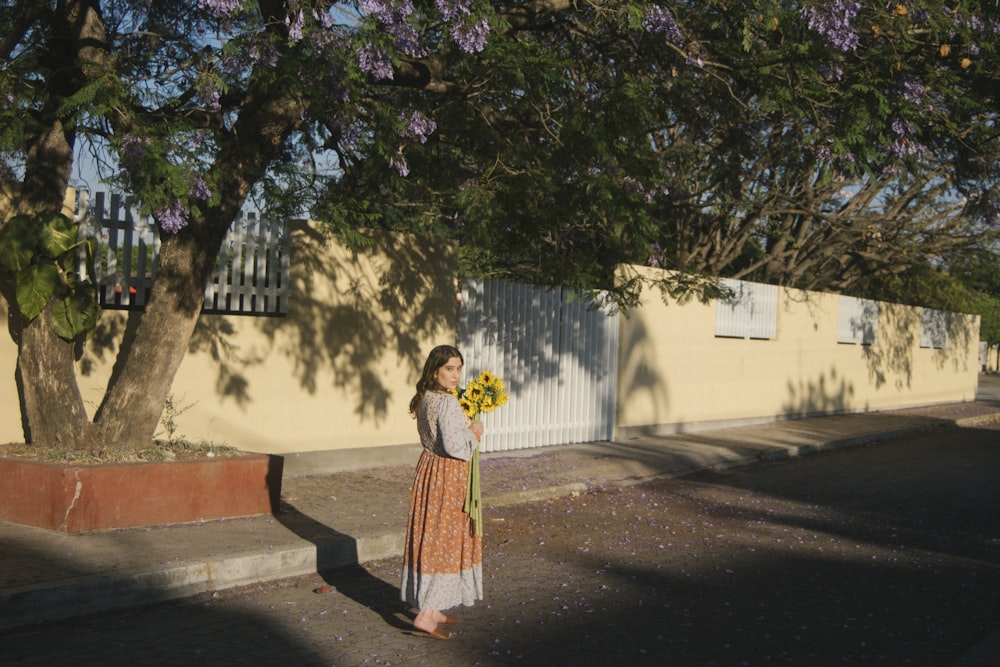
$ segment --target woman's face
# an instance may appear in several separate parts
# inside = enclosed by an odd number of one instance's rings
[[[440,386],[447,390],[456,389],[461,379],[462,367],[462,360],[458,357],[452,357],[442,366],[435,372],[435,379]]]

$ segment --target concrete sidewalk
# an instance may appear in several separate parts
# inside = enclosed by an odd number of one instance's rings
[[[412,466],[398,466],[283,480],[283,510],[279,514],[201,523],[78,534],[65,534],[0,522],[0,629],[192,595],[203,592],[316,572],[399,555],[402,547]],[[891,438],[934,428],[968,427],[1000,420],[1000,402],[989,400],[904,410],[814,418],[660,437],[642,437],[623,442],[588,443],[483,455],[484,508],[581,493],[600,486],[636,484],[658,478],[683,476],[700,470],[746,465]]]

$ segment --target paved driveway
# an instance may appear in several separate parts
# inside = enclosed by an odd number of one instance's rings
[[[146,607],[0,633],[3,665],[259,665],[598,666],[875,665],[971,666],[997,664],[989,642],[1000,623],[1000,430],[940,429],[924,435],[785,461],[487,511],[485,603],[453,612],[462,619],[457,637],[448,643],[411,635],[397,595],[398,559]],[[320,584],[335,587],[335,593],[313,593]]]

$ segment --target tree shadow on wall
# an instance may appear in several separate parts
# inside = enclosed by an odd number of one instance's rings
[[[230,319],[220,316],[203,317],[199,319],[189,343],[188,353],[203,353],[211,358],[216,368],[215,390],[218,395],[233,399],[239,406],[244,407],[250,403],[250,384],[243,372],[248,367],[266,362],[266,355],[259,353],[250,354],[240,348],[232,342],[237,330]]]
[[[510,396],[518,398],[527,387],[542,385],[549,381],[561,383],[568,377],[585,377],[592,382],[605,380],[609,372],[607,363],[597,363],[596,354],[615,354],[607,332],[607,318],[612,316],[612,308],[604,307],[597,296],[557,287],[484,281],[464,281],[462,309],[458,319],[458,338],[466,358],[466,366],[477,373],[484,364],[503,378]],[[480,349],[489,351],[482,354],[483,358],[475,358]]]
[[[656,347],[656,337],[651,335],[642,319],[636,318],[624,331],[628,333],[620,342],[620,348],[623,352],[620,361],[619,373],[624,391],[624,402],[631,403],[638,401],[643,404],[667,407],[670,399],[666,379],[650,362],[658,358]],[[654,414],[651,423],[659,423],[665,420],[661,414]]]
[[[298,221],[291,231],[287,312],[284,316],[220,314],[203,314],[198,321],[188,346],[188,352],[209,356],[215,367],[215,393],[245,407],[251,403],[253,387],[246,373],[248,369],[265,364],[276,354],[289,358],[296,379],[307,393],[316,393],[325,381],[351,395],[356,415],[376,423],[385,418],[391,396],[400,389],[386,385],[383,369],[397,366],[419,370],[427,353],[427,341],[444,334],[449,339],[435,342],[453,343],[456,311],[457,252],[445,241],[413,235],[381,233],[372,236],[373,246],[354,253],[336,244],[312,224]],[[105,310],[92,337],[76,351],[82,376],[87,377],[112,360],[117,366],[120,350],[129,346],[143,313],[139,310]],[[239,343],[237,317],[247,320],[266,336],[271,345],[248,347]],[[11,329],[11,336],[16,342],[19,332]]]
[[[946,329],[947,333],[944,346],[935,349],[934,358],[937,368],[943,370],[950,363],[952,371],[961,372],[970,370],[970,359],[976,360],[977,356],[970,356],[971,352],[976,351],[979,342],[978,329],[975,325],[975,316],[956,312],[952,312],[948,314]]]
[[[835,367],[831,367],[827,373],[810,382],[800,382],[797,386],[791,382],[787,383],[788,397],[782,406],[783,417],[794,418],[805,418],[823,415],[839,414],[858,409],[853,404],[855,393],[854,385],[844,377],[839,375]]]
[[[913,379],[915,350],[919,349],[921,322],[918,309],[910,306],[884,302],[880,302],[881,313],[876,345],[865,346],[864,355],[872,384],[877,388],[891,381],[897,389],[909,388]],[[933,359],[938,369],[942,370],[950,363],[953,371],[970,371],[970,350],[974,350],[978,340],[976,336],[973,316],[960,313],[948,313],[944,344],[933,348]]]
[[[331,243],[313,226],[305,223],[293,230],[288,311],[286,317],[259,318],[259,328],[292,363],[293,371],[303,389],[314,394],[325,379],[330,377],[334,388],[347,390],[356,400],[353,411],[361,418],[379,422],[386,417],[391,396],[399,390],[385,384],[382,369],[394,365],[419,370],[426,354],[426,340],[454,330],[457,257],[444,243],[435,239],[381,233],[372,237],[373,245],[364,251],[352,252]]]
[[[916,346],[919,329],[919,321],[916,310],[909,306],[885,302],[880,302],[879,325],[875,345],[865,345],[862,353],[867,366],[870,383],[877,389],[892,381],[896,389],[902,390],[910,387],[913,379],[914,365],[913,352]]]

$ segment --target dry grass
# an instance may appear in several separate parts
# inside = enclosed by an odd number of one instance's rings
[[[140,450],[110,448],[96,451],[81,450],[16,443],[0,444],[0,458],[16,458],[44,462],[89,465],[108,463],[158,462],[239,456],[245,453],[234,447],[204,442],[194,443],[176,440],[170,441],[155,440],[148,447]]]

